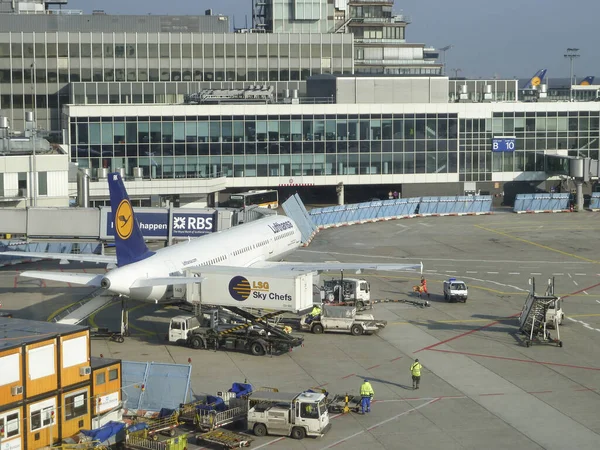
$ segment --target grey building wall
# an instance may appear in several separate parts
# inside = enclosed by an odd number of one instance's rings
[[[59,31],[66,32],[142,32],[221,33],[229,32],[229,18],[225,16],[164,16],[142,15],[80,15],[9,14],[0,16],[0,31],[5,32],[34,32],[38,33]]]
[[[325,76],[311,77],[308,81],[307,91],[309,96],[329,97],[334,96],[336,103],[365,103],[369,104],[396,103],[448,103],[448,77],[375,77]]]
[[[201,82],[248,82],[252,84],[290,83],[290,89],[298,89],[293,85],[313,74],[328,73],[353,73],[353,42],[351,34],[278,34],[119,32],[5,32],[0,26],[0,113],[10,118],[12,128],[23,128],[25,111],[35,111],[38,125],[47,130],[60,131],[60,110],[70,99],[70,82],[94,82],[110,84],[108,95],[120,95],[119,82],[137,82],[139,87],[142,83],[194,81]]]

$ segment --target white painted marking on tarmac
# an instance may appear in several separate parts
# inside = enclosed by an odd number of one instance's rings
[[[377,423],[364,430],[358,432],[337,441],[327,446],[322,448],[321,450],[326,450],[334,447],[366,432],[369,432],[374,429],[380,427],[380,426],[397,419],[403,416],[420,409],[433,403],[441,399],[439,398],[435,398],[423,404],[411,409],[391,417],[383,421]],[[259,446],[254,448],[260,448]]]
[[[551,275],[556,276],[564,276],[564,273],[554,273]]]
[[[543,274],[539,273],[535,272],[537,273],[530,273],[530,275],[541,275]]]
[[[520,273],[518,272],[509,272],[509,275],[520,275]]]
[[[457,271],[445,271],[448,273],[457,273]]]
[[[487,274],[498,274],[498,272],[488,271]]]
[[[572,280],[575,285],[578,286],[579,284],[574,280]]]
[[[575,273],[576,276],[586,276],[586,274],[584,273]]]
[[[586,328],[593,331],[597,331],[600,332],[600,329],[594,328],[589,324],[580,320],[577,320],[570,317],[568,317],[566,318],[570,320],[573,322],[579,323],[581,324]]]
[[[466,271],[467,274],[476,274],[479,272],[475,271]]]
[[[398,223],[395,225],[401,227],[405,228],[409,228],[408,226],[400,223]]]
[[[427,227],[433,227],[431,226],[433,225],[429,224],[423,222],[419,222],[419,224]]]
[[[588,292],[584,290],[583,293],[587,295],[589,295],[589,293]]]
[[[597,303],[600,303],[600,300],[596,300]]]
[[[572,278],[572,277],[570,273],[566,274],[570,277],[569,278],[573,279]]]
[[[439,258],[419,258],[424,261],[439,261],[462,262],[476,262],[496,264],[500,263],[515,264],[528,264],[526,263],[547,264],[573,265],[575,264],[588,265],[593,263],[578,261],[526,261],[504,260],[493,260],[471,259],[461,259]],[[298,252],[316,253],[333,255],[354,256],[364,257],[367,256],[374,258],[397,260],[414,260],[414,257],[402,257],[378,255],[369,255],[337,252],[314,250],[303,249],[298,249]],[[534,266],[532,267],[519,267],[521,268],[534,269],[539,267]]]

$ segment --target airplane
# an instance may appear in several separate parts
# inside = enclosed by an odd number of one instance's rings
[[[546,75],[547,71],[547,69],[541,69],[533,75],[533,77],[521,88],[526,90],[535,89],[540,85],[542,84]]]
[[[279,262],[301,246],[301,232],[292,219],[284,216],[270,216],[167,247],[152,251],[146,245],[122,179],[119,173],[111,173],[108,178],[109,190],[115,234],[116,259],[113,255],[60,254],[29,252],[6,252],[2,254],[24,257],[102,263],[115,267],[104,274],[74,273],[47,271],[23,271],[20,276],[102,288],[108,293],[132,299],[157,303],[163,300],[169,286],[203,282],[203,276],[212,273],[223,273],[237,276],[242,268],[245,273],[260,276],[289,276],[294,273],[319,272],[334,270],[353,270],[422,271],[422,263],[412,264]],[[184,276],[185,269],[195,269],[201,276]]]
[[[589,76],[585,78],[578,84],[581,86],[586,86],[593,85],[593,84],[595,77],[593,76]]]

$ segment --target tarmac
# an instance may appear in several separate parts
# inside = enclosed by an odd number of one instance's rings
[[[440,449],[599,449],[600,434],[600,244],[593,237],[600,229],[598,213],[520,215],[505,213],[488,216],[408,219],[337,228],[320,232],[310,245],[287,258],[296,261],[340,261],[423,262],[431,297],[428,309],[395,302],[376,304],[372,314],[389,322],[377,335],[356,337],[344,334],[305,335],[305,345],[285,355],[257,357],[240,353],[196,350],[165,344],[169,318],[182,313],[177,308],[132,302],[130,315],[133,335],[121,344],[98,338],[92,341],[92,354],[133,361],[149,361],[187,364],[189,358],[193,367],[192,388],[195,394],[210,393],[229,388],[232,382],[247,380],[255,386],[269,386],[292,392],[319,386],[334,394],[357,393],[364,377],[370,379],[376,395],[371,414],[332,415],[332,429],[323,438],[298,440],[276,437],[255,438],[251,448],[288,449]],[[16,317],[44,320],[85,295],[90,290],[49,282],[43,283],[18,277],[16,270],[37,269],[103,271],[99,265],[43,263],[3,268],[0,272],[0,300],[3,312],[13,312]],[[556,292],[564,298],[565,323],[560,332],[563,348],[553,345],[523,345],[516,318],[523,306],[529,289],[529,278],[535,278],[538,293],[542,293],[549,278],[555,277]],[[415,299],[411,287],[421,279],[418,273],[379,272],[359,275],[370,280],[373,299]],[[442,281],[450,277],[464,280],[470,288],[467,303],[448,303],[443,300]],[[120,306],[114,304],[90,319],[91,326],[117,326]],[[420,390],[413,390],[409,367],[416,357],[424,365]]]

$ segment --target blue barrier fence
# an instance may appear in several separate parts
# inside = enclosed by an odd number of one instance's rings
[[[513,211],[518,213],[523,212],[559,211],[563,211],[568,210],[570,193],[539,193],[537,194],[517,194],[514,206]]]
[[[446,215],[487,214],[491,212],[492,200],[491,196],[455,196],[451,197],[433,197],[413,198],[376,201],[355,204],[316,208],[310,211],[310,217],[317,227],[323,228],[382,220],[386,220],[424,215]]]
[[[594,210],[600,210],[600,192],[595,192],[591,194],[589,209]]]

